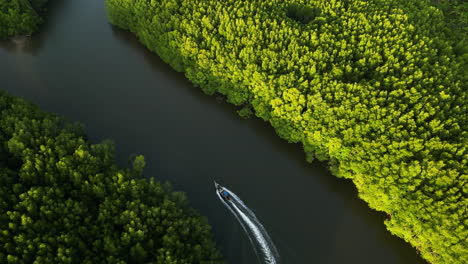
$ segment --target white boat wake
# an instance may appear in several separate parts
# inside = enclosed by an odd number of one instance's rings
[[[261,223],[259,221],[255,215],[243,202],[238,196],[226,188],[221,186],[215,182],[216,192],[218,196],[223,203],[231,212],[236,218],[246,233],[250,241],[259,260],[262,259],[264,264],[279,264],[279,254],[272,240]],[[261,256],[257,253],[261,252]]]

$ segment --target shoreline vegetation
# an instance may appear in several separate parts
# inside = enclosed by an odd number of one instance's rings
[[[209,95],[220,93],[226,97],[228,102],[240,107],[239,114],[245,116],[253,114],[271,124],[279,136],[289,142],[302,144],[308,161],[315,159],[329,162],[331,172],[338,177],[351,179],[357,187],[360,198],[367,202],[370,208],[388,213],[385,224],[391,233],[402,238],[418,250],[423,258],[432,263],[467,263],[468,184],[467,163],[468,157],[467,74],[466,3],[462,1],[437,1],[377,0],[371,1],[251,0],[201,1],[165,0],[157,1],[135,0],[105,0],[110,23],[135,33],[143,44]]]
[[[44,21],[44,16],[47,11],[47,6],[50,1],[48,0],[4,0],[0,2],[0,40],[12,39],[13,41],[15,37],[28,37],[32,34],[37,31],[39,27]]]
[[[213,240],[211,229],[206,219],[193,210],[183,193],[172,191],[168,183],[162,184],[152,179],[141,178],[145,162],[143,155],[134,157],[131,168],[121,169],[114,163],[114,145],[107,141],[97,144],[89,143],[80,125],[71,123],[55,115],[44,112],[30,103],[0,91],[0,246],[0,263],[182,263],[218,264],[223,262]]]

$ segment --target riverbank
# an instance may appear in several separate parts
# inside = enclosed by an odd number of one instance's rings
[[[39,25],[43,23],[43,18],[48,4],[48,0],[34,1],[34,4],[30,1],[10,0],[12,1],[4,1],[0,2],[0,40],[13,39],[13,40],[19,36],[30,35],[38,30]]]
[[[178,263],[201,263],[218,264],[223,262],[212,238],[211,228],[205,219],[192,209],[183,193],[172,191],[169,185],[141,178],[146,163],[144,157],[140,155],[133,157],[131,168],[119,168],[114,161],[114,145],[108,141],[91,145],[87,140],[81,125],[72,123],[55,115],[44,112],[29,103],[0,91],[0,245],[0,263],[28,262],[57,263],[138,263],[174,261]]]
[[[275,1],[208,3],[198,1],[176,5],[167,0],[150,7],[143,0],[129,8],[117,1],[107,0],[108,13],[111,23],[136,33],[142,43],[177,70],[185,72],[186,77],[209,94],[218,92],[227,96],[228,102],[238,105],[250,105],[257,116],[270,123],[279,136],[290,142],[302,143],[308,159],[328,160],[332,172],[337,176],[352,179],[359,191],[359,195],[372,208],[393,215],[386,223],[388,229],[420,250],[423,257],[434,263],[459,263],[465,261],[463,240],[467,233],[463,228],[463,181],[460,177],[464,163],[466,136],[463,130],[466,119],[466,92],[462,88],[462,60],[452,49],[453,44],[444,33],[444,14],[424,1],[413,3],[394,1],[395,9],[383,0],[368,5],[362,1],[351,7],[336,1],[315,6],[304,14],[288,14],[288,4]],[[452,108],[444,107],[448,101]],[[303,9],[295,7],[291,12]]]

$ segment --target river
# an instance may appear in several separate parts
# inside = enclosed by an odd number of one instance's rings
[[[269,232],[279,251],[283,264],[330,263],[382,264],[387,263],[424,263],[410,245],[386,231],[384,224],[385,214],[370,210],[364,202],[358,199],[356,190],[352,182],[332,176],[323,164],[306,162],[300,146],[282,141],[269,125],[258,119],[244,120],[237,117],[234,107],[203,94],[200,89],[193,87],[182,74],[176,72],[139,44],[134,35],[113,27],[107,22],[103,1],[89,0],[59,0],[51,7],[50,16],[40,33],[23,43],[1,42],[0,47],[0,71],[1,87],[14,95],[23,97],[37,104],[43,109],[83,123],[92,142],[110,139],[116,143],[117,161],[125,166],[131,154],[143,154],[146,158],[145,176],[170,181],[175,189],[185,191],[193,206],[208,218],[221,251],[231,264],[257,264],[256,259],[248,239],[234,217],[223,206],[214,192],[213,180],[236,192],[254,212]]]

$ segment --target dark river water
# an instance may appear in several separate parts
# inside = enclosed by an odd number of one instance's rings
[[[336,263],[412,263],[424,263],[409,244],[387,232],[383,223],[385,214],[370,210],[365,203],[357,198],[357,192],[352,182],[333,177],[323,165],[306,163],[301,147],[280,140],[269,125],[257,119],[243,120],[237,117],[234,107],[205,95],[188,81],[139,44],[132,34],[112,27],[107,21],[103,1],[89,0],[62,0],[52,6],[49,18],[40,33],[23,43],[2,42],[0,46],[0,88],[36,103],[43,109],[83,123],[93,143],[109,138],[116,143],[118,163],[126,165],[130,154],[144,154],[147,162],[144,176],[171,181],[174,189],[185,191],[193,206],[208,218],[221,251],[231,264],[257,264],[256,259],[248,239],[235,219],[219,200],[214,191],[213,179],[235,192],[252,209],[268,231],[278,248],[283,264]]]

